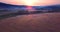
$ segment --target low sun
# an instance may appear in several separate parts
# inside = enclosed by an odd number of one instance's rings
[[[29,6],[33,6],[36,1],[34,0],[22,0],[24,4]]]

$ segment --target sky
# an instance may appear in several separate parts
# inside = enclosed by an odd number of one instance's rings
[[[52,5],[60,4],[60,0],[0,0],[0,2],[3,2],[8,4],[19,5],[25,5],[36,6],[41,6]]]

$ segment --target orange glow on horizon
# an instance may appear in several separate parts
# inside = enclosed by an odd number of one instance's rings
[[[60,0],[0,0],[0,2],[2,2],[15,5],[22,5],[33,6],[42,6],[51,5],[60,4]]]
[[[27,6],[28,11],[30,9],[32,9],[32,6]]]

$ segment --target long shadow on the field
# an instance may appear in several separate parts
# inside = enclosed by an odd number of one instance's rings
[[[0,19],[8,18],[9,17],[14,17],[18,15],[26,15],[33,14],[44,13],[54,13],[52,12],[33,12],[29,13],[13,13],[2,15],[0,15]]]

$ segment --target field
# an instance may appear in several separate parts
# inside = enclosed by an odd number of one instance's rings
[[[60,32],[60,13],[40,13],[38,14],[34,14],[24,15],[20,15],[13,17],[6,18],[2,19],[0,19],[0,32]]]

